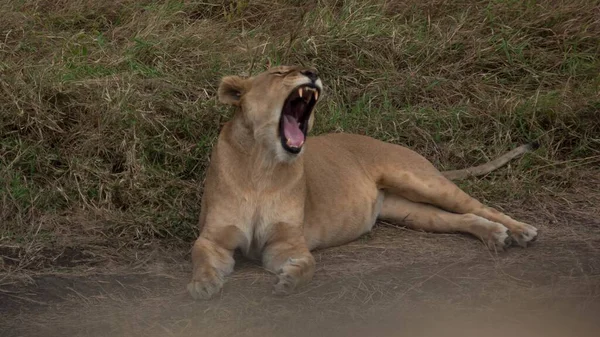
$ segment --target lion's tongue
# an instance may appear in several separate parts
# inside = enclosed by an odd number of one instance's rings
[[[303,132],[299,129],[299,124],[296,119],[292,116],[288,115],[284,115],[283,125],[284,135],[286,139],[287,145],[293,147],[300,147],[304,142],[304,136]]]

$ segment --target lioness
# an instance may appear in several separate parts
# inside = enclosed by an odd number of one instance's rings
[[[232,76],[223,78],[218,91],[219,101],[236,107],[236,114],[223,128],[211,156],[202,199],[200,219],[201,233],[192,249],[193,277],[187,289],[195,299],[207,299],[220,290],[224,282],[224,277],[233,271],[235,249],[239,249],[247,256],[261,258],[264,266],[278,276],[273,293],[285,294],[308,282],[313,276],[316,264],[310,250],[340,245],[349,242],[370,231],[378,218],[395,222],[411,228],[435,232],[466,232],[478,237],[493,249],[504,249],[513,241],[524,247],[537,237],[537,229],[484,205],[465,193],[448,179],[489,172],[521,153],[528,151],[528,147],[517,148],[494,162],[473,169],[441,173],[426,159],[409,149],[364,136],[340,133],[306,138],[315,120],[314,107],[322,95],[322,83],[315,69],[281,65],[251,78]]]

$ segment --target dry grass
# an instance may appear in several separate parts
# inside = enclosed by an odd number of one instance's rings
[[[337,1],[299,2],[288,0],[266,1],[144,1],[122,0],[89,1],[7,0],[0,4],[0,245],[7,269],[55,267],[68,246],[87,259],[113,257],[134,248],[144,254],[149,246],[187,245],[195,236],[201,184],[210,149],[230,112],[215,101],[216,84],[223,74],[256,74],[268,64],[309,64],[317,66],[325,82],[327,98],[318,106],[317,133],[343,131],[361,133],[412,147],[445,169],[474,165],[527,141],[538,140],[542,146],[536,153],[475,184],[467,182],[463,186],[481,198],[496,201],[543,192],[554,193],[572,185],[580,168],[593,169],[600,161],[600,2],[595,0],[541,1],[492,0],[488,1]]]

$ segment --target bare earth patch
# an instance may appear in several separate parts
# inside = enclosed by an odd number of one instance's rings
[[[526,249],[514,247],[498,254],[487,251],[480,242],[468,236],[431,234],[407,230],[382,223],[369,235],[349,245],[317,252],[318,269],[314,281],[294,295],[282,298],[271,296],[270,291],[274,277],[255,263],[238,257],[236,270],[218,297],[208,301],[193,301],[184,290],[189,277],[189,260],[185,249],[163,253],[151,263],[130,269],[108,265],[92,269],[92,274],[80,268],[78,274],[71,272],[30,274],[29,282],[8,283],[10,276],[5,274],[0,292],[2,336],[187,336],[340,335],[372,334],[395,336],[401,333],[424,335],[491,336],[511,334],[522,336],[596,336],[600,330],[600,233],[598,181],[580,184],[561,194],[502,204],[512,215],[539,226],[542,234],[538,242]]]

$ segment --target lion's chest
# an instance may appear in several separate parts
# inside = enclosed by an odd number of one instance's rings
[[[259,257],[265,244],[269,238],[273,226],[279,223],[284,223],[293,225],[302,226],[304,215],[304,206],[303,199],[295,198],[287,193],[286,192],[255,192],[244,195],[241,199],[238,211],[241,219],[239,226],[246,238],[246,243],[241,249],[244,254],[250,257]]]

